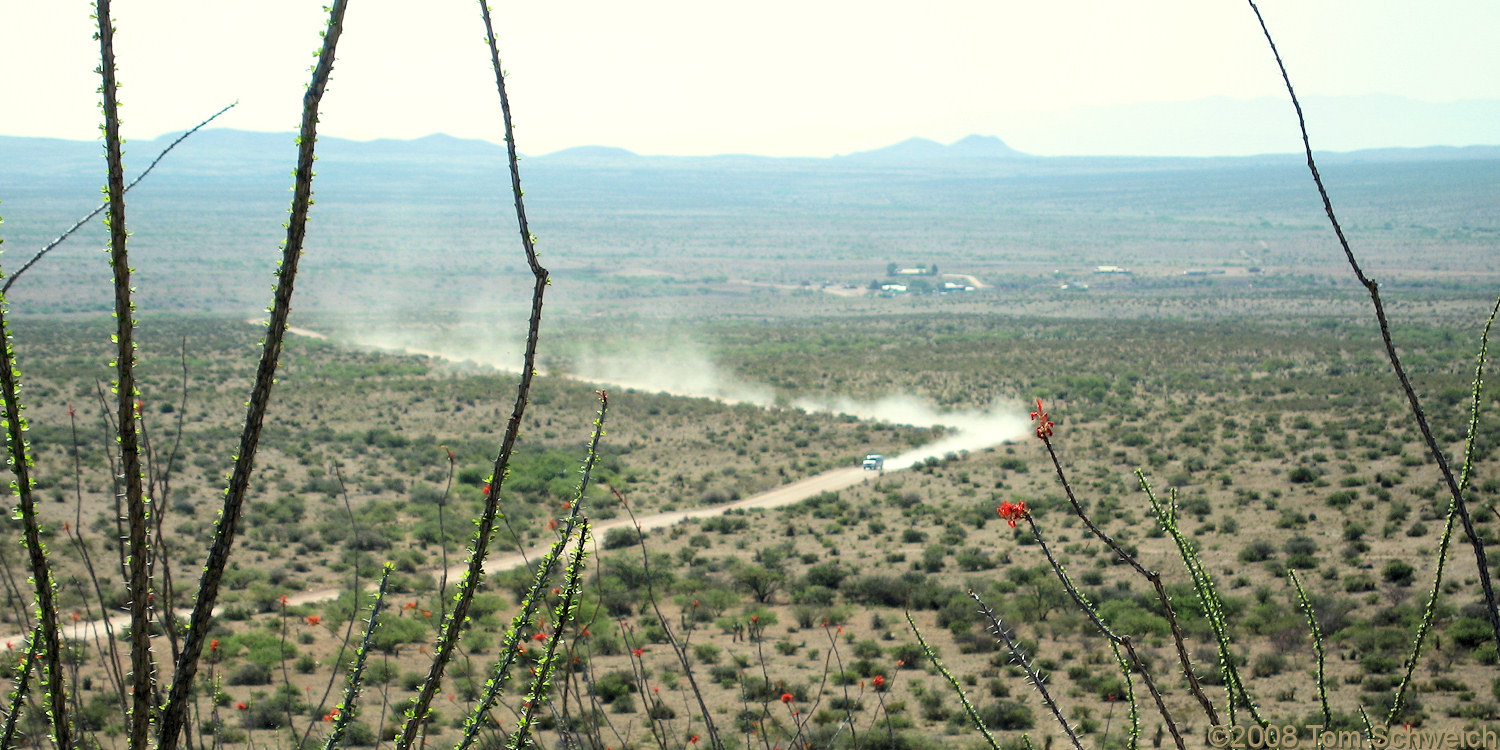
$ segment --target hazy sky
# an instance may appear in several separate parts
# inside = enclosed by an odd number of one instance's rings
[[[650,154],[755,153],[777,155],[828,155],[883,146],[916,135],[948,142],[971,133],[996,135],[1028,151],[1026,126],[1047,113],[1125,103],[1284,96],[1272,59],[1247,4],[1236,0],[1051,0],[1044,2],[941,0],[923,4],[872,1],[770,0],[748,5],[686,0],[554,1],[494,5],[522,152],[544,153],[576,145],[607,144]],[[220,124],[248,130],[292,131],[324,14],[311,0],[124,0],[114,4],[125,136],[140,139],[187,128],[229,101],[241,102]],[[1391,94],[1428,102],[1500,98],[1500,4],[1490,0],[1265,0],[1261,5],[1301,95]],[[500,141],[499,111],[475,1],[353,0],[324,109],[321,133],[353,138],[416,137],[436,132]],[[0,134],[90,139],[97,136],[97,43],[91,39],[91,2],[0,0]],[[1055,144],[1039,151],[1068,152]]]

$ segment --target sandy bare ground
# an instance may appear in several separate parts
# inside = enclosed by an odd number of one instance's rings
[[[638,517],[640,528],[646,530],[666,527],[688,519],[718,516],[732,509],[774,508],[789,505],[825,492],[837,491],[872,479],[881,474],[858,467],[848,467],[830,471],[734,502],[699,508],[659,513]],[[130,619],[127,614],[121,614],[104,621],[85,620],[64,624],[61,630],[63,639],[100,644],[129,625]],[[487,574],[508,570],[539,559],[551,547],[550,543],[491,556],[484,565]],[[333,587],[289,593],[286,600],[288,605],[300,605],[336,599],[348,587]],[[610,529],[631,526],[631,520],[627,515],[591,524],[595,540]],[[20,651],[24,648],[26,635],[13,633],[0,636],[7,649]],[[447,572],[448,585],[452,586],[467,570],[467,563],[450,567]],[[178,616],[185,620],[191,615],[190,609],[178,610]],[[214,610],[215,615],[221,614],[222,606]],[[441,570],[433,570],[434,578]]]

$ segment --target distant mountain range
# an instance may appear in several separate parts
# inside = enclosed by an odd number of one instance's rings
[[[948,162],[958,160],[979,160],[1024,158],[1028,156],[1007,146],[1000,138],[992,136],[970,135],[950,145],[945,146],[933,140],[922,138],[912,138],[881,149],[859,152],[835,158],[868,163],[905,164],[928,162]]]
[[[749,163],[778,161],[804,163],[824,162],[851,165],[891,165],[952,164],[959,161],[1028,158],[1025,154],[1010,148],[998,136],[970,135],[950,145],[924,138],[911,138],[887,147],[821,159],[805,157],[783,158],[735,154],[706,157],[675,157],[643,156],[622,148],[603,146],[584,146],[571,148],[532,158],[554,164],[582,165],[640,164],[650,160],[668,160],[680,163],[727,162]]]
[[[568,169],[891,169],[1055,170],[1176,169],[1259,162],[1282,163],[1301,160],[1300,154],[1273,154],[1245,157],[1050,157],[1022,154],[994,136],[972,135],[947,145],[923,138],[912,138],[884,148],[825,158],[796,157],[784,158],[748,155],[690,156],[642,156],[624,149],[605,146],[583,146],[525,159],[527,165]],[[436,134],[417,139],[357,141],[333,137],[320,137],[318,152],[326,167],[339,163],[361,173],[413,170],[431,175],[504,167],[506,156],[504,147],[488,141]],[[296,156],[294,134],[208,128],[185,141],[170,155],[170,172],[185,178],[263,173],[281,179]],[[103,170],[100,142],[0,136],[0,185],[38,176],[101,175]],[[1332,162],[1467,160],[1500,158],[1500,145],[1370,150],[1320,154],[1320,159]],[[127,172],[132,174],[176,137],[175,133],[150,141],[127,142]]]

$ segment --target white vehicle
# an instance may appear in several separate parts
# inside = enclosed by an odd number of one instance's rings
[[[862,469],[874,471],[883,471],[884,465],[884,457],[880,454],[871,453],[873,454],[867,454],[862,463]]]

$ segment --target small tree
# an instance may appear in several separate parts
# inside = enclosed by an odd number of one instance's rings
[[[737,585],[751,594],[758,603],[770,603],[785,582],[786,576],[784,571],[774,569],[755,563],[746,563],[736,569],[734,573],[734,580]]]

